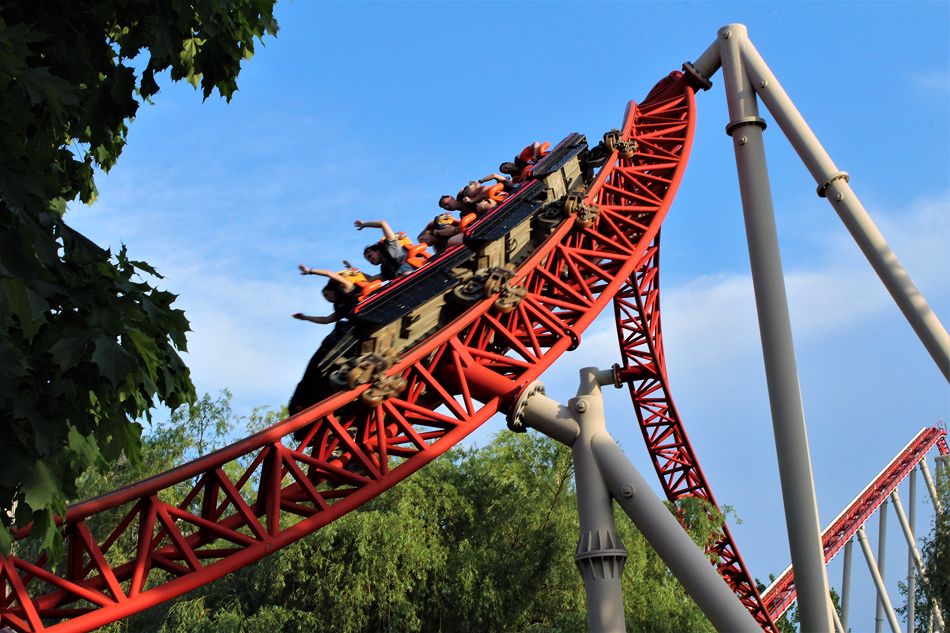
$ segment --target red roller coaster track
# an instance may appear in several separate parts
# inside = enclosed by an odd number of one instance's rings
[[[584,228],[570,216],[517,270],[513,279],[528,291],[513,312],[497,313],[490,298],[480,302],[404,356],[388,373],[406,378],[406,391],[371,408],[357,401],[365,386],[338,394],[270,428],[195,461],[132,486],[70,507],[63,520],[67,551],[65,561],[29,560],[14,555],[0,558],[0,624],[21,631],[83,632],[138,612],[217,579],[311,533],[383,492],[441,455],[500,410],[504,410],[523,387],[537,378],[564,352],[575,347],[585,329],[613,299],[623,357],[618,376],[629,385],[640,426],[664,490],[671,500],[693,495],[715,502],[668,393],[659,316],[659,230],[684,172],[694,129],[694,90],[678,72],[656,86],[642,103],[628,106],[621,134],[624,140],[636,141],[636,153],[627,159],[614,152],[587,191],[584,202],[601,210],[594,224]],[[716,554],[718,570],[762,626],[775,629],[726,526],[708,549]],[[186,482],[192,487],[180,504],[166,503],[166,490]]]
[[[944,428],[923,428],[879,474],[831,523],[822,533],[822,545],[825,563],[829,562],[881,505],[900,483],[936,444],[941,454],[945,455],[949,452]],[[793,572],[790,566],[763,592],[763,599],[772,617],[777,619],[789,608],[796,598]]]

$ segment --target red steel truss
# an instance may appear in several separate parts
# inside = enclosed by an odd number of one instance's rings
[[[132,486],[71,507],[63,519],[67,554],[62,562],[14,554],[0,559],[0,625],[19,631],[87,631],[161,603],[221,577],[307,535],[383,492],[442,454],[501,409],[525,385],[539,377],[563,352],[576,346],[583,331],[646,261],[683,173],[693,134],[693,92],[677,72],[661,82],[641,105],[627,108],[623,138],[637,142],[635,155],[623,159],[615,151],[589,189],[584,202],[601,205],[598,219],[586,229],[569,217],[514,275],[528,292],[516,309],[506,314],[494,311],[492,298],[479,303],[402,358],[389,373],[402,375],[409,384],[404,393],[371,408],[357,401],[365,386],[334,396],[270,428],[195,461]],[[174,487],[188,491],[180,500],[174,498]],[[17,531],[18,540],[28,536],[29,527]]]
[[[866,522],[918,463],[925,459],[927,453],[936,445],[942,456],[949,453],[945,429],[933,427],[922,429],[898,454],[865,489],[860,492],[844,511],[840,513],[822,533],[822,545],[826,564],[831,561],[838,552]],[[762,594],[766,607],[773,618],[778,618],[795,602],[796,594],[793,571],[789,565]]]
[[[338,394],[270,428],[205,457],[132,486],[71,507],[63,519],[67,557],[61,562],[22,555],[0,556],[0,625],[19,631],[84,632],[138,612],[213,581],[311,533],[390,488],[448,450],[499,411],[505,410],[524,386],[536,379],[564,352],[576,347],[584,330],[612,299],[623,359],[617,378],[628,383],[639,425],[665,494],[672,501],[694,496],[716,503],[670,396],[663,350],[659,300],[659,232],[685,168],[694,129],[693,89],[678,72],[660,82],[639,106],[631,102],[625,114],[621,138],[632,142],[637,151],[627,159],[614,152],[587,191],[583,202],[600,210],[593,224],[586,228],[569,217],[517,271],[513,280],[526,288],[526,297],[509,314],[495,311],[492,298],[484,300],[404,356],[389,373],[402,375],[409,385],[404,393],[371,408],[358,401],[366,386]],[[774,621],[795,598],[791,572],[784,573],[763,598],[758,593],[726,524],[706,548],[721,575],[765,630],[775,630]],[[837,528],[839,547],[860,523]],[[877,500],[860,512],[871,513],[886,493],[869,486]],[[947,452],[943,435],[929,442]],[[26,527],[16,532],[19,540],[30,534]],[[172,489],[188,491],[175,499]]]

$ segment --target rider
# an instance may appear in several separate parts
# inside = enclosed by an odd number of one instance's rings
[[[332,394],[333,390],[326,378],[320,376],[319,365],[329,351],[349,331],[349,317],[357,304],[359,291],[355,284],[339,274],[328,270],[310,268],[301,263],[298,267],[302,275],[315,275],[327,277],[329,280],[322,292],[324,298],[333,305],[333,312],[326,316],[309,316],[299,312],[292,314],[293,318],[319,324],[336,324],[333,330],[325,338],[311,359],[288,404],[288,412],[292,415],[309,407]]]
[[[391,280],[410,273],[415,269],[406,262],[406,251],[389,225],[385,220],[373,221],[366,221],[356,220],[353,225],[359,230],[366,228],[380,228],[384,236],[383,240],[366,246],[363,253],[367,261],[374,265],[380,265],[380,273],[378,277],[383,280]]]
[[[446,212],[437,216],[430,222],[426,226],[417,238],[419,242],[427,244],[432,247],[436,254],[440,253],[450,246],[462,243],[462,232],[459,220],[450,212]]]

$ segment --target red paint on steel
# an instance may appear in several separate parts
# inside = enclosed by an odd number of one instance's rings
[[[947,454],[946,429],[933,427],[921,430],[914,438],[848,506],[822,533],[822,544],[826,565],[872,515],[918,463],[925,458],[927,453],[936,445],[941,454]],[[788,567],[763,593],[765,604],[773,618],[779,618],[797,599],[792,568]]]
[[[221,577],[311,533],[383,492],[454,446],[504,406],[503,398],[540,376],[564,351],[575,347],[581,333],[645,261],[681,179],[693,134],[693,93],[677,73],[661,82],[638,108],[632,104],[625,115],[624,132],[639,148],[634,158],[620,159],[615,151],[588,191],[587,202],[601,202],[600,218],[584,229],[569,217],[517,271],[513,280],[526,286],[527,297],[507,315],[494,313],[491,298],[479,303],[404,356],[391,372],[407,379],[407,391],[371,409],[356,402],[366,386],[334,396],[266,430],[174,470],[70,508],[64,518],[70,565],[59,566],[42,558],[32,562],[15,555],[0,558],[0,623],[21,631],[84,632],[161,603]],[[189,490],[181,503],[164,502],[165,492],[177,485]],[[132,554],[122,558],[115,544],[121,541]]]

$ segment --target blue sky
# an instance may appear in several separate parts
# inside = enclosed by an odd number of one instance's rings
[[[557,140],[576,129],[595,139],[620,123],[627,100],[642,99],[655,82],[705,50],[725,23],[740,22],[825,146],[945,324],[950,318],[950,69],[950,6],[945,2],[394,3],[281,2],[276,9],[281,31],[246,65],[231,105],[166,81],[153,107],[142,107],[119,165],[99,179],[100,201],[70,211],[71,223],[104,246],[128,245],[131,256],[155,264],[193,323],[188,360],[200,392],[231,388],[236,411],[285,402],[327,328],[292,320],[290,313],[326,314],[319,282],[296,274],[297,263],[334,268],[343,257],[356,261],[371,235],[354,231],[352,221],[384,218],[413,235],[435,214],[437,197],[493,170],[531,140]],[[736,178],[720,76],[711,91],[697,96],[698,126],[689,167],[663,232],[663,319],[672,392],[707,477],[721,503],[732,505],[744,522],[733,529],[744,559],[759,578],[782,571],[789,559]],[[950,390],[828,205],[814,195],[815,185],[774,124],[765,133],[822,523],[829,522],[920,428],[950,417]],[[575,390],[577,368],[617,362],[612,322],[603,319],[587,330],[582,348],[564,357],[544,378],[549,394],[564,401]],[[608,393],[609,427],[644,473],[653,478],[625,392]],[[864,565],[856,553],[854,630],[873,628],[873,603]],[[907,568],[895,518],[890,517],[888,578],[894,585]],[[499,418],[475,434],[479,443],[505,426]],[[840,567],[832,565],[831,583],[840,584]],[[921,516],[929,520],[930,503],[921,503]]]

